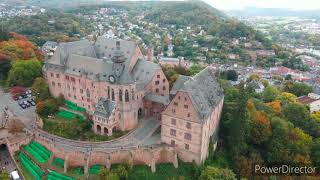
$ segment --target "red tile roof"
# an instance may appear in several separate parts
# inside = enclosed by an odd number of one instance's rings
[[[301,96],[303,97],[299,97],[297,100],[299,103],[304,104],[309,104],[313,102],[318,100],[319,99],[315,99],[308,96]]]

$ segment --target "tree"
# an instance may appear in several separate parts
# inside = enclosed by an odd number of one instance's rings
[[[254,114],[253,118],[251,134],[251,138],[253,143],[256,144],[260,144],[267,141],[271,137],[272,133],[271,126],[268,118],[265,114],[260,111],[256,111]]]
[[[3,169],[0,175],[0,180],[10,180],[10,177],[8,172],[6,172],[8,171],[4,169],[4,171]]]
[[[277,113],[275,114],[280,114],[282,109],[281,108],[281,102],[278,100],[276,100],[269,103],[266,103],[267,106],[271,108],[272,108],[273,112]]]
[[[308,84],[302,83],[287,82],[284,84],[283,91],[284,92],[288,92],[293,94],[297,96],[298,97],[305,95],[306,95],[312,92],[312,87],[307,85]]]
[[[270,86],[266,87],[262,94],[263,100],[266,102],[270,102],[274,100],[280,93],[278,89],[273,86]]]
[[[225,136],[230,153],[234,158],[236,157],[247,149],[247,140],[250,133],[250,127],[248,113],[246,106],[248,99],[249,95],[248,94],[248,90],[244,87],[244,83],[241,83],[239,89],[239,93],[233,92],[232,97],[227,97],[230,95],[226,94],[226,100],[222,115],[221,126],[221,132],[222,136]],[[230,90],[225,90],[228,91]]]
[[[47,83],[45,79],[41,77],[39,77],[35,79],[31,88],[33,93],[34,93],[37,102],[42,101],[50,97],[49,88]]]
[[[298,97],[293,94],[286,92],[282,92],[276,99],[281,101],[282,104],[285,105],[283,104],[295,103],[297,99],[297,98]]]
[[[37,60],[29,60],[25,61],[18,61],[14,62],[8,76],[7,82],[9,86],[18,85],[23,86],[27,86],[25,87],[31,86],[33,82],[36,78],[41,76],[41,71],[42,67],[40,62]]]
[[[280,118],[276,117],[275,118],[271,119],[272,129],[272,136],[270,140],[267,145],[266,152],[266,160],[270,163],[287,163],[291,162],[290,156],[289,143],[289,139],[288,135],[289,131],[289,127],[290,125],[284,120]]]
[[[192,65],[189,69],[189,75],[192,76],[198,73],[204,69],[204,67],[199,65]]]
[[[313,163],[313,166],[314,164],[317,168],[318,170],[320,167],[320,138],[316,138],[318,139],[315,139],[313,144],[312,146],[311,155]]]
[[[259,80],[260,79],[259,75],[258,75],[254,73],[252,74],[251,74],[248,80],[250,82],[255,80]]]
[[[221,77],[225,79],[233,81],[237,81],[238,79],[238,75],[236,71],[234,70],[227,70],[229,71],[225,71],[220,74]]]
[[[43,101],[39,101],[36,106],[36,111],[39,115],[43,117],[47,117],[48,115],[53,114],[58,111],[59,107],[59,106],[56,99],[52,98],[48,98],[50,99],[47,99]]]
[[[202,170],[201,174],[199,178],[199,180],[236,180],[236,176],[232,170],[225,168],[219,168],[208,166],[203,170]]]

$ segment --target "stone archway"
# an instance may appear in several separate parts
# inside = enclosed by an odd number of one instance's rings
[[[143,111],[142,108],[139,108],[138,113],[138,119],[140,119],[144,117]]]
[[[98,134],[101,134],[101,126],[99,125],[97,125],[96,129]]]
[[[103,131],[105,135],[108,135],[108,128],[104,127],[104,131]]]

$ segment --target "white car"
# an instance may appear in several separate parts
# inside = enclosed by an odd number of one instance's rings
[[[11,179],[16,180],[21,180],[21,179],[19,175],[18,171],[14,170],[16,171],[12,171],[10,174]]]

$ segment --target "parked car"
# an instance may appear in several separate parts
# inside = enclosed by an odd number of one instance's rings
[[[36,106],[35,102],[33,100],[31,103],[32,106]]]
[[[24,104],[22,104],[20,105],[22,109],[26,109],[27,106]]]

